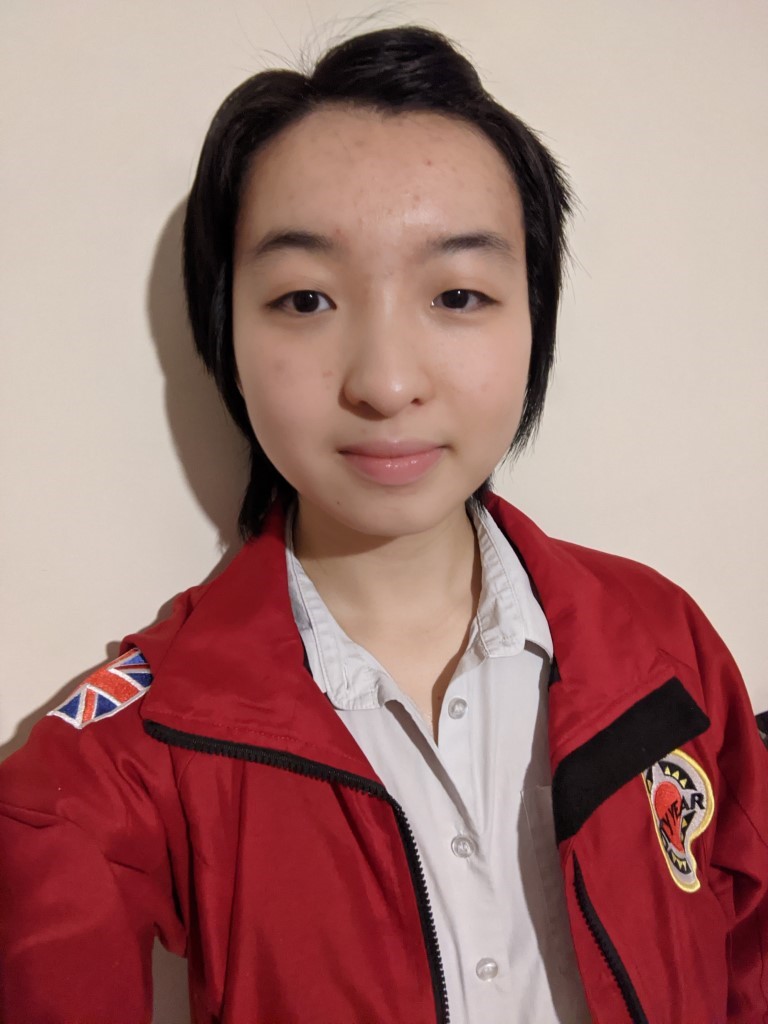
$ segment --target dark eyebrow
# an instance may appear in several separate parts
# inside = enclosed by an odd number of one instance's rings
[[[336,255],[343,251],[343,246],[326,235],[305,230],[288,229],[269,231],[257,244],[247,249],[241,260],[248,264],[258,263],[271,253],[289,250],[300,250],[315,254]],[[421,253],[426,256],[450,255],[468,251],[480,251],[514,261],[518,259],[516,248],[502,235],[492,231],[484,230],[458,234],[439,236],[426,242]]]
[[[257,244],[247,249],[243,255],[243,262],[250,264],[259,262],[272,253],[285,250],[296,249],[314,253],[331,254],[338,250],[339,246],[328,236],[304,230],[274,230],[268,232]]]
[[[513,260],[517,260],[517,252],[510,242],[502,235],[492,231],[477,231],[463,234],[441,236],[428,242],[425,247],[426,252],[432,254],[451,254],[468,251],[478,250],[491,254],[495,254]]]

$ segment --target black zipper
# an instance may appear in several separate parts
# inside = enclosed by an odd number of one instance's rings
[[[588,928],[617,984],[627,1009],[632,1024],[649,1024],[648,1020],[627,970],[598,915],[587,892],[582,872],[578,860],[574,854],[574,884],[577,902]]]
[[[422,864],[411,827],[401,806],[393,799],[384,786],[358,775],[309,759],[267,748],[211,738],[185,732],[151,721],[144,721],[144,728],[149,735],[166,744],[204,753],[220,755],[260,763],[324,781],[338,783],[385,801],[393,810],[404,847],[414,889],[429,963],[436,1013],[437,1024],[450,1024],[450,1019],[444,970]]]

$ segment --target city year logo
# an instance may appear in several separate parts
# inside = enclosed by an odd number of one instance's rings
[[[710,782],[702,768],[691,758],[679,750],[675,750],[644,771],[643,777],[653,816],[658,839],[673,880],[683,890],[694,893],[701,885],[696,872],[696,861],[691,849],[692,843],[709,825],[714,809],[714,800]]]

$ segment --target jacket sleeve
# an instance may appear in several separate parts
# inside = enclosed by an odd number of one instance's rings
[[[172,775],[168,750],[145,735],[138,712],[139,700],[113,715],[78,728],[54,715],[45,716],[34,728],[27,744],[0,766],[0,1021],[12,1024],[142,1024],[152,1017],[151,952],[156,934],[171,951],[184,954],[185,936],[175,897],[167,825],[162,810]]]
[[[729,922],[728,973],[729,984],[728,1021],[750,1024],[768,1022],[768,753],[761,737],[747,691],[733,659],[721,639],[695,605],[691,622],[717,756],[717,792],[713,822],[714,835],[710,864],[711,883],[718,893]]]

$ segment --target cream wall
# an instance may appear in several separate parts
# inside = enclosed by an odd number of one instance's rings
[[[182,209],[206,126],[224,95],[249,74],[301,51],[316,55],[347,18],[375,10],[347,0],[130,0],[5,0],[0,28],[3,131],[1,195],[2,235],[2,601],[0,611],[5,669],[0,698],[0,757],[19,746],[34,721],[109,653],[123,634],[152,620],[171,595],[209,574],[232,542],[243,467],[242,449],[190,354],[179,281],[178,248]],[[582,203],[572,233],[575,261],[564,295],[557,374],[536,449],[499,478],[499,489],[551,533],[648,562],[689,589],[735,652],[758,710],[768,708],[768,680],[761,648],[767,613],[768,549],[765,542],[768,363],[764,309],[768,270],[768,7],[763,0],[535,0],[528,3],[446,0],[389,6],[369,27],[415,20],[440,29],[463,44],[493,94],[536,128],[568,169]],[[179,977],[164,963],[157,1017],[168,1024],[185,1017],[171,993]]]

